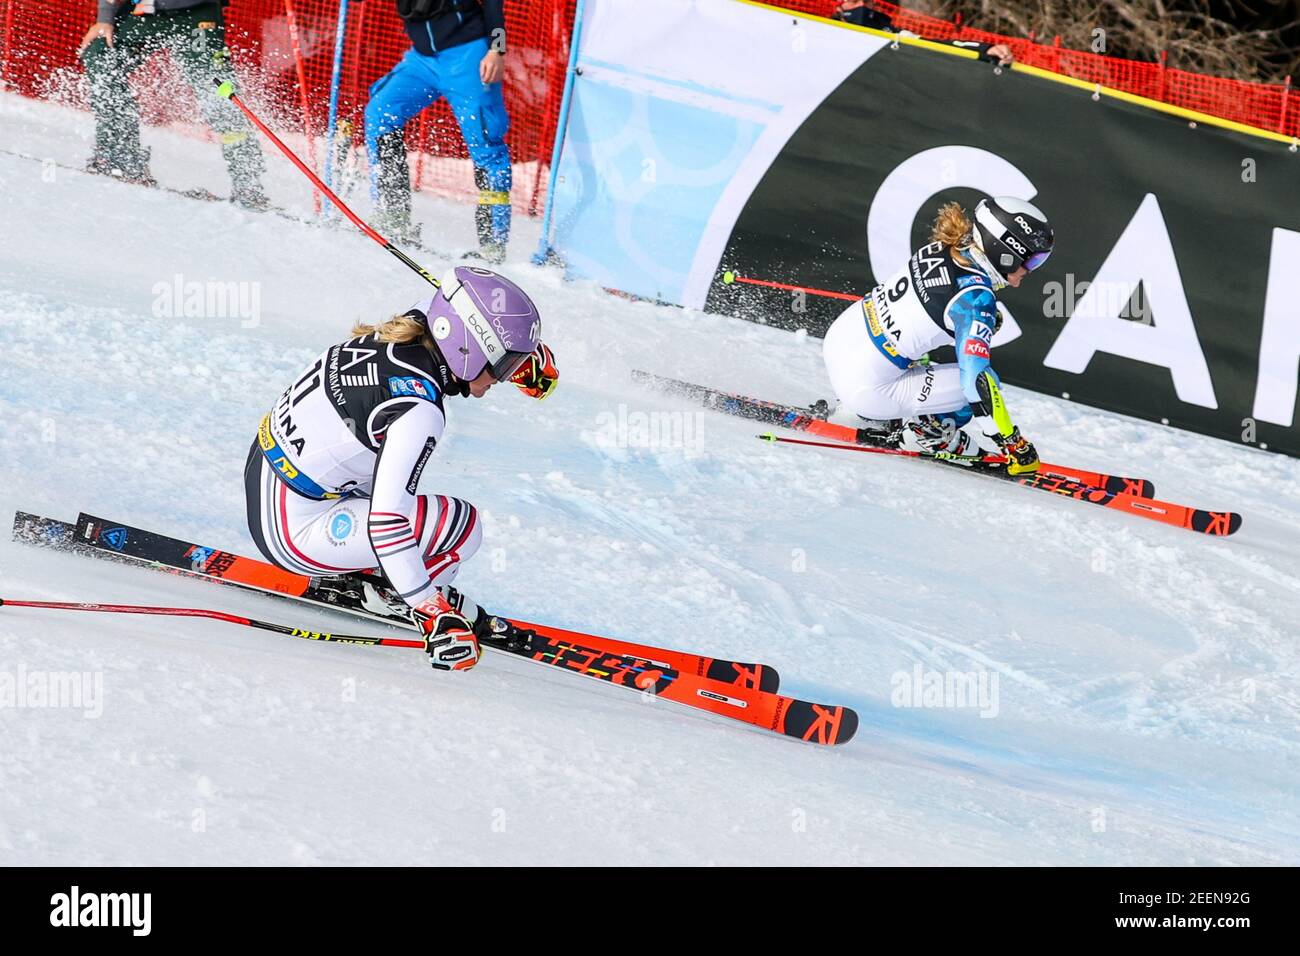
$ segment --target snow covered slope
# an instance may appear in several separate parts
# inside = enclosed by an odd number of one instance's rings
[[[0,609],[0,684],[86,671],[103,691],[86,709],[0,706],[0,864],[713,863],[1299,863],[1300,466],[1294,461],[1012,390],[1017,416],[1049,459],[1154,478],[1162,498],[1245,513],[1238,536],[1219,541],[916,463],[758,443],[753,425],[698,411],[629,383],[632,367],[795,402],[827,396],[817,340],[733,320],[627,302],[527,265],[536,226],[522,221],[507,272],[535,294],[565,378],[545,404],[499,389],[482,402],[450,401],[448,438],[424,476],[424,487],[469,497],[486,513],[485,546],[459,583],[494,608],[551,623],[777,665],[790,692],[856,706],[864,722],[855,742],[835,749],[802,745],[496,655],[467,675],[433,675],[418,653],[298,642],[216,623]],[[71,519],[82,509],[248,553],[241,470],[257,422],[292,373],[352,324],[407,308],[427,287],[362,237],[123,185],[0,154],[0,518],[19,508]],[[321,628],[340,622],[269,599],[16,545],[0,539],[0,597],[201,605]],[[51,105],[0,96],[0,146],[77,165],[88,150],[89,118]],[[215,145],[151,129],[157,175],[171,184],[227,190]],[[238,282],[258,314],[168,315],[164,286],[187,282]],[[978,707],[895,706],[911,680],[982,674],[989,696]],[[456,251],[472,243],[470,208],[417,198],[429,240]],[[311,196],[284,160],[268,154],[276,201],[307,212]]]

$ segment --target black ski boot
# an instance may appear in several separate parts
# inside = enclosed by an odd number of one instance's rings
[[[858,430],[861,437],[866,439],[866,443],[876,447],[896,449],[902,447],[904,422],[900,419],[888,420],[865,419],[859,416]]]

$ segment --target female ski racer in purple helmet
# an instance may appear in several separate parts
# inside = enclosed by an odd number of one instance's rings
[[[1012,422],[1003,399],[999,378],[991,366],[990,343],[1001,323],[995,292],[1008,285],[1015,287],[1049,258],[1055,237],[1045,215],[1034,205],[1012,197],[981,200],[971,220],[959,205],[951,202],[940,208],[929,243],[918,250],[900,270],[848,308],[833,322],[824,339],[823,350],[828,375],[841,404],[880,433],[882,443],[914,451],[953,455],[978,454],[981,436],[1008,457],[1007,471],[1013,474],[1033,473],[1039,466],[1037,451]],[[956,345],[957,362],[952,365],[922,361],[930,350],[946,344]],[[964,429],[971,422],[977,436]]]
[[[449,586],[461,566],[480,547],[481,527],[474,505],[455,497],[417,494],[420,478],[445,429],[444,399],[449,395],[483,397],[494,384],[509,381],[533,398],[544,399],[559,381],[552,351],[540,341],[541,319],[531,299],[509,279],[486,269],[459,265],[445,276],[435,294],[379,325],[356,325],[351,339],[325,350],[282,394],[260,425],[246,463],[245,483],[250,533],[262,553],[276,565],[299,574],[326,579],[321,586],[352,596],[359,605],[386,610],[403,602],[422,629],[434,668],[463,671],[478,663],[480,637],[510,637],[512,626],[471,603]]]

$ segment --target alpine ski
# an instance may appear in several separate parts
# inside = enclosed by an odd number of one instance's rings
[[[843,443],[878,448],[882,447],[877,434],[866,428],[856,428],[827,421],[829,408],[824,401],[809,408],[776,403],[661,376],[635,369],[631,376],[635,382],[659,390],[682,396],[711,409],[746,419],[808,433]],[[1150,498],[1154,496],[1154,484],[1147,479],[1111,475],[1045,462],[1039,467],[1042,472],[1067,478],[1116,494],[1127,494]],[[913,457],[931,457],[915,453],[908,453]],[[945,461],[942,457],[935,456],[935,460]]]
[[[1241,516],[1231,512],[1212,512],[1130,494],[1114,493],[1069,477],[1043,472],[1025,475],[1010,475],[1000,461],[990,462],[984,458],[963,459],[952,457],[935,456],[935,460],[948,464],[961,461],[963,466],[978,473],[1135,515],[1142,518],[1209,535],[1224,536],[1235,533],[1241,527]],[[756,436],[769,442],[837,449],[856,452],[891,454],[909,454],[895,450],[780,437],[770,434]]]

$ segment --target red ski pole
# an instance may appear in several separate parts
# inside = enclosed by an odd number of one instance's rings
[[[794,444],[876,454],[890,455],[902,457],[925,458],[993,464],[1006,464],[1007,460],[1004,456],[992,455],[979,455],[971,456],[943,453],[930,453],[901,449],[883,448],[858,444],[848,444],[792,438],[767,433],[755,436],[768,442]]]
[[[440,287],[439,281],[431,274],[375,230],[352,211],[342,201],[291,149],[278,138],[234,92],[233,84],[229,81],[222,81],[217,79],[218,94],[228,99],[245,114],[251,122],[291,160],[335,206],[344,215],[365,234],[436,288]]]
[[[722,280],[724,284],[731,284],[737,282],[759,286],[797,292],[804,292],[825,297],[851,301],[859,300],[863,296],[853,294],[836,292],[810,287],[789,284],[773,281],[740,276],[730,270],[723,273]]]
[[[206,618],[269,631],[307,640],[377,646],[387,646],[424,649],[424,641],[356,635],[335,634],[294,628],[224,612],[202,609],[72,602],[26,601],[0,598],[0,606],[126,614],[134,614]]]

